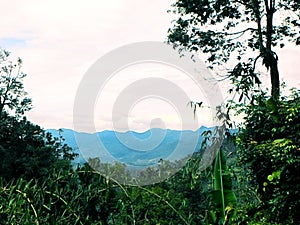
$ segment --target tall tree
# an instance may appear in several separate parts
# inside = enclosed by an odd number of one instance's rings
[[[22,59],[17,59],[15,63],[11,60],[9,52],[0,49],[0,177],[4,177],[8,180],[12,178],[17,178],[21,176],[27,178],[40,178],[44,176],[48,176],[52,171],[58,168],[64,168],[69,169],[71,166],[71,161],[75,158],[77,154],[73,153],[71,148],[64,144],[62,138],[53,138],[50,134],[45,132],[42,128],[28,121],[23,113],[31,109],[31,99],[27,97],[23,84],[23,78],[27,76],[21,70]]]
[[[19,57],[14,63],[12,60],[8,51],[0,49],[0,117],[4,110],[9,110],[11,114],[18,115],[22,115],[26,111],[31,110],[31,99],[27,97],[27,94],[24,89],[23,80],[27,75],[21,71],[22,60]]]
[[[271,84],[271,95],[274,99],[278,99],[280,92],[280,83],[278,65],[278,57],[274,50],[275,45],[281,48],[290,42],[300,45],[300,7],[299,0],[201,0],[177,0],[173,6],[174,10],[172,12],[178,14],[179,18],[175,22],[173,27],[169,30],[168,41],[181,50],[183,49],[196,52],[200,50],[209,55],[208,60],[212,68],[216,65],[224,65],[229,62],[236,63],[234,67],[230,69],[227,75],[235,84],[235,90],[240,94],[241,98],[248,95],[253,85],[261,83],[257,72],[256,65],[258,59],[262,58],[262,63],[267,69],[270,76]]]

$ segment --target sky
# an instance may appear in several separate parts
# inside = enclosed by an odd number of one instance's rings
[[[85,1],[73,0],[25,0],[2,0],[0,4],[1,12],[0,28],[0,47],[10,51],[14,55],[23,58],[23,71],[28,74],[24,82],[26,90],[33,101],[33,109],[26,114],[28,119],[46,129],[55,128],[73,128],[73,109],[77,91],[81,81],[88,70],[97,60],[107,53],[122,46],[137,42],[152,41],[166,41],[167,31],[175,17],[167,12],[171,7],[172,1],[164,0],[155,0],[151,1],[141,0],[112,0],[108,1],[92,0]],[[95,113],[98,117],[93,118],[97,130],[114,129],[111,112],[114,107],[113,103],[122,91],[136,81],[150,77],[158,77],[175,83],[183,89],[192,100],[198,100],[205,96],[183,72],[171,66],[163,65],[159,63],[149,64],[145,63],[131,65],[116,72],[99,95],[95,104]],[[179,112],[173,102],[163,98],[147,96],[132,103],[129,114],[125,118],[127,125],[119,129],[130,129],[138,131],[143,131],[153,127],[163,127],[173,129],[181,129],[183,117],[188,115],[192,118],[194,113],[187,106],[185,112]],[[279,68],[283,78],[289,86],[299,87],[299,66],[300,48],[288,47],[279,52]],[[210,125],[212,119],[208,116],[194,121],[198,125]]]

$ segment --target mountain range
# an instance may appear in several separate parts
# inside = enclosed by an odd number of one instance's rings
[[[63,136],[64,143],[71,147],[79,156],[74,160],[73,164],[83,164],[90,158],[100,157],[101,162],[112,162],[116,161],[134,166],[149,166],[157,163],[160,159],[173,161],[182,159],[192,154],[200,149],[204,137],[202,136],[202,132],[213,129],[202,126],[197,131],[185,130],[181,131],[177,130],[162,129],[158,128],[151,129],[141,133],[133,131],[120,132],[109,130],[93,133],[76,132],[76,131],[69,129],[59,129],[61,130],[51,129],[45,131],[51,133],[53,137]]]

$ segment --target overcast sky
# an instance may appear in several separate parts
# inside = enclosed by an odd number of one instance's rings
[[[0,5],[1,10],[0,31],[0,46],[23,59],[23,71],[29,75],[25,81],[25,87],[33,101],[34,109],[27,114],[30,120],[45,128],[73,128],[73,110],[74,100],[79,83],[90,66],[100,57],[106,53],[123,45],[141,41],[165,41],[168,29],[174,16],[167,13],[172,1],[163,0],[112,0],[108,1],[92,0],[85,1],[67,0],[9,0],[1,0]],[[165,127],[173,129],[180,129],[181,116],[172,105],[161,99],[148,99],[140,101],[132,107],[128,121],[128,128],[135,130],[145,130],[153,126],[163,127],[161,121],[163,121]],[[300,52],[299,48],[289,47],[279,52],[280,59],[279,63],[282,77],[289,85],[299,87],[299,64]],[[148,66],[136,66],[123,71],[123,74],[136,74],[136,80],[140,74],[164,77],[169,80],[174,74],[178,74],[180,84],[184,85],[189,95],[193,98],[200,94],[192,88],[191,81],[182,82],[186,77],[180,79],[181,73],[165,67],[156,65],[156,70]],[[96,108],[102,116],[95,119],[97,130],[112,129],[110,112],[108,108],[109,97]],[[129,85],[123,75],[115,78],[105,94],[109,96],[110,90],[120,90]],[[209,125],[209,118],[202,119],[199,124]],[[187,110],[192,116],[192,112]]]

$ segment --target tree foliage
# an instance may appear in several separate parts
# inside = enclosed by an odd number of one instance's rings
[[[69,168],[71,165],[71,160],[77,155],[73,153],[71,148],[61,142],[63,141],[58,138],[52,138],[51,134],[47,133],[37,125],[33,124],[24,117],[21,119],[11,116],[6,113],[2,113],[2,117],[0,123],[0,176],[8,179],[21,177],[29,179],[34,178],[40,178],[49,175],[47,174],[56,168],[62,167]]]
[[[135,186],[126,186],[108,179],[92,169],[87,163],[85,165],[75,170],[67,170],[62,168],[54,170],[45,177],[41,183],[35,179],[27,180],[20,178],[9,182],[5,181],[0,177],[0,197],[2,206],[0,209],[0,224],[11,224],[15,223],[20,224],[134,224],[138,225],[151,224],[160,224],[164,225],[175,224],[204,224],[205,209],[209,200],[208,196],[203,188],[206,179],[200,174],[199,181],[192,190],[190,185],[191,177],[183,170],[174,176],[163,182],[145,187]],[[118,165],[111,165],[112,170],[118,169]]]
[[[257,61],[261,58],[263,64],[269,71],[272,87],[271,94],[275,99],[279,97],[280,91],[280,85],[278,65],[278,58],[274,47],[284,47],[288,42],[300,45],[300,21],[300,8],[299,1],[295,0],[252,0],[248,1],[238,0],[178,0],[174,3],[172,12],[177,14],[179,17],[169,31],[168,40],[175,47],[193,52],[202,51],[208,54],[207,60],[212,68],[217,65],[224,65],[227,69],[227,64],[234,64],[233,68],[228,69],[226,74],[236,85],[235,90],[245,97],[249,97],[253,85],[260,85],[260,80],[257,71]]]
[[[15,116],[24,114],[24,112],[31,109],[31,99],[27,97],[27,94],[24,89],[23,80],[27,75],[21,71],[22,60],[19,57],[14,63],[12,60],[8,51],[0,49],[0,118],[2,113],[9,110]]]
[[[24,114],[27,111],[31,109],[31,99],[27,97],[23,84],[23,78],[27,77],[21,70],[22,59],[18,59],[16,63],[11,62],[9,51],[1,50],[0,53],[0,176],[8,180],[21,177],[29,179],[34,178],[40,178],[47,175],[56,168],[61,167],[69,168],[71,165],[71,160],[76,156],[68,146],[64,144],[59,138],[53,138],[40,127],[28,121]]]
[[[247,115],[245,124],[238,136],[239,155],[240,161],[245,167],[243,174],[249,184],[257,189],[257,195],[262,203],[253,212],[262,214],[270,223],[296,224],[300,224],[300,219],[298,211],[300,204],[299,200],[300,198],[300,144],[299,140],[300,124],[300,91],[294,90],[291,96],[282,98],[276,102],[261,95],[257,96],[253,105],[244,106],[243,110]]]

